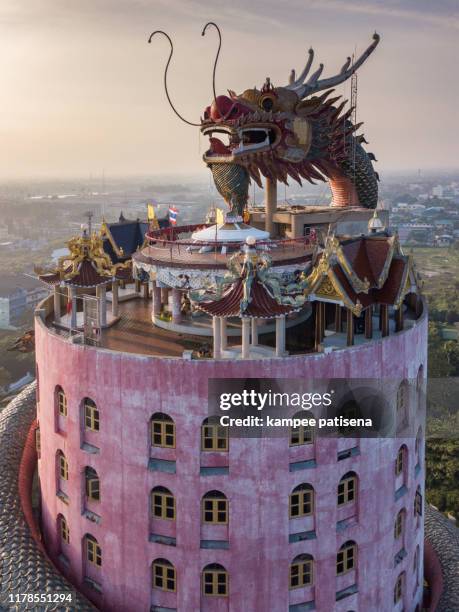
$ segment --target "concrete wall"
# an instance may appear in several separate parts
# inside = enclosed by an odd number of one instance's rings
[[[315,456],[317,467],[289,472],[289,462],[301,460],[302,449],[289,449],[287,438],[253,439],[231,439],[228,455],[210,457],[200,452],[200,424],[207,415],[207,379],[214,377],[306,378],[351,377],[415,379],[421,364],[426,372],[427,345],[427,322],[425,317],[411,329],[381,340],[333,353],[234,362],[209,360],[189,361],[126,354],[75,345],[53,334],[36,318],[36,351],[40,382],[38,416],[41,434],[41,458],[39,462],[44,536],[50,554],[58,564],[59,540],[56,528],[57,514],[65,515],[70,528],[70,544],[63,550],[70,563],[67,575],[102,609],[112,612],[147,612],[152,604],[181,611],[286,612],[291,604],[313,601],[320,612],[358,610],[362,612],[398,610],[393,604],[393,590],[397,575],[406,570],[404,610],[413,612],[422,596],[423,523],[414,518],[413,503],[417,485],[424,489],[423,450],[420,470],[415,470],[415,439],[360,440],[360,455],[337,462],[337,451],[353,441],[319,440],[312,449],[304,446],[304,460]],[[229,550],[200,549],[200,503],[202,494],[214,489],[224,492],[230,504]],[[162,458],[176,459],[176,474],[149,470],[149,419],[157,411],[168,413],[176,423],[177,447]],[[176,495],[176,547],[150,542],[150,490],[155,486],[166,486]],[[289,544],[288,533],[312,529],[310,525],[288,521],[289,492],[300,483],[310,483],[316,491],[316,509],[312,525],[317,539]],[[337,521],[345,518],[335,502],[339,478],[352,469],[360,478],[355,521],[342,531],[336,529]],[[209,563],[221,563],[230,573],[230,599],[201,598],[200,570]],[[103,568],[89,574],[102,584],[103,596],[83,584],[82,537],[88,532],[102,545]],[[86,395],[96,402],[101,414],[101,429],[90,441],[101,449],[98,455],[81,450],[81,402]],[[90,507],[102,518],[99,525],[82,516],[84,466],[94,466],[101,479],[102,501]],[[289,563],[302,552],[315,558],[315,586],[307,589],[288,590]],[[168,559],[177,569],[177,595],[151,590],[151,562],[158,557]],[[337,549],[349,539],[358,543],[358,570],[337,578],[335,564]],[[394,461],[401,442],[408,446],[407,492],[395,501]],[[61,449],[69,460],[68,505],[56,496],[55,454]],[[405,559],[394,569],[394,520],[400,508],[406,508]],[[54,410],[54,386],[61,385],[68,398],[68,416],[57,434]],[[228,464],[228,475],[201,476],[201,463]],[[425,411],[416,407],[416,394],[412,392],[411,418],[424,427]],[[356,582],[359,592],[336,603],[336,592]],[[417,545],[420,551],[419,585],[415,583],[413,560]]]

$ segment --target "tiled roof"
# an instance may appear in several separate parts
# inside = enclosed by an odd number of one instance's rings
[[[425,506],[425,538],[429,541],[435,552],[441,565],[443,581],[443,590],[436,612],[451,612],[459,610],[459,529],[449,520],[442,514],[427,504]]]
[[[339,294],[346,305],[354,309],[365,308],[373,304],[399,305],[409,287],[406,280],[410,279],[411,284],[416,284],[416,278],[409,257],[403,255],[396,238],[385,233],[381,233],[377,235],[361,236],[340,241],[334,237],[326,246],[324,252],[319,255],[311,274],[312,291],[321,295],[321,287],[323,280],[327,275],[335,287],[335,291]]]
[[[391,262],[387,279],[383,286],[379,289],[373,286],[367,293],[359,292],[355,292],[346,275],[339,264],[333,265],[333,271],[339,282],[352,303],[356,304],[358,299],[364,308],[372,304],[383,304],[392,305],[396,302],[405,281],[408,262],[406,258],[394,258]]]
[[[24,515],[19,492],[19,469],[26,439],[36,413],[35,382],[33,382],[0,412],[0,592],[0,610],[10,610],[12,605],[8,603],[9,594],[14,593],[45,593],[68,592],[75,594],[73,604],[47,603],[46,610],[97,612],[96,608],[78,592],[55,568],[34,538]],[[21,603],[21,610],[38,610],[37,604],[29,603]]]
[[[385,266],[387,260],[391,253],[392,242],[393,238],[384,236],[363,236],[342,243],[343,253],[357,275],[362,280],[367,279],[371,285],[377,285]]]
[[[213,316],[226,317],[272,318],[278,316],[285,315],[300,310],[292,306],[280,304],[269,293],[262,283],[255,277],[251,289],[251,300],[244,312],[241,312],[241,302],[243,299],[243,283],[242,279],[238,279],[224,295],[220,300],[197,303],[196,307]]]
[[[145,221],[138,220],[127,220],[121,216],[119,221],[114,223],[106,223],[106,227],[110,234],[118,250],[122,249],[124,256],[120,256],[116,252],[109,238],[105,237],[103,241],[103,246],[104,250],[109,256],[113,263],[118,263],[130,258],[144,242],[145,235],[149,228],[149,224]],[[158,222],[161,228],[170,226],[167,219],[159,219]]]
[[[96,269],[93,263],[89,259],[84,259],[79,266],[76,275],[70,278],[65,280],[65,283],[70,286],[80,287],[84,287],[88,288],[93,287],[111,282],[112,278],[111,276],[102,276]]]

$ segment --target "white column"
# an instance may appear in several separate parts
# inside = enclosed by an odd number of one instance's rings
[[[116,280],[112,282],[112,315],[113,317],[117,317],[119,313],[119,284]]]
[[[60,287],[59,284],[55,284],[57,285],[54,285],[54,320],[56,323],[60,323],[61,317],[60,291]]]
[[[153,316],[156,316],[160,314],[161,310],[161,288],[157,286],[156,282],[154,281],[153,280],[152,287],[152,310]]]
[[[221,350],[224,351],[227,349],[227,319],[224,317],[220,317],[221,338]]]
[[[71,328],[75,329],[77,326],[77,300],[76,287],[70,287],[71,305],[72,303],[71,316]]]
[[[250,327],[251,323],[249,318],[241,318],[242,324],[242,358],[247,360],[250,356]]]
[[[219,317],[214,316],[212,319],[213,325],[213,356],[216,360],[221,358],[221,330]]]
[[[281,357],[285,354],[285,317],[281,316],[276,318],[276,356]]]
[[[172,314],[172,322],[176,324],[180,324],[181,320],[181,291],[173,287],[172,292],[172,298],[171,302],[172,302],[171,306]]]
[[[258,345],[258,324],[257,326],[258,321],[256,318],[252,318],[251,321],[251,343],[254,347]]]

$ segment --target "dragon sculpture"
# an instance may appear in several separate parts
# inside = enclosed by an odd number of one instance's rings
[[[228,96],[215,94],[215,70],[221,46],[220,30],[214,22],[208,22],[202,32],[203,36],[209,24],[218,30],[220,42],[214,66],[214,100],[205,110],[200,124],[187,121],[177,111],[171,101],[167,88],[167,71],[173,52],[172,40],[165,32],[159,31],[152,34],[160,33],[168,38],[171,50],[164,77],[165,91],[172,109],[186,123],[200,127],[202,133],[210,137],[210,146],[202,158],[211,170],[216,187],[234,213],[241,215],[247,203],[249,186],[252,179],[261,187],[263,176],[272,181],[287,183],[289,176],[301,184],[303,179],[313,183],[317,180],[329,181],[335,206],[350,206],[376,207],[378,190],[377,184],[378,176],[373,167],[374,155],[365,151],[362,146],[364,135],[355,135],[361,124],[352,125],[353,107],[344,110],[347,101],[333,95],[333,88],[350,78],[376,48],[380,39],[378,33],[374,34],[372,43],[355,62],[349,56],[338,74],[328,78],[320,78],[324,67],[323,63],[310,75],[314,54],[310,48],[305,68],[297,78],[293,69],[287,85],[275,87],[268,77],[261,89],[248,89],[239,95],[229,89]],[[227,140],[226,144],[221,138],[222,134]]]
[[[231,256],[227,263],[228,270],[223,277],[217,278],[215,283],[210,283],[203,288],[190,293],[190,298],[195,304],[204,301],[221,299],[230,286],[242,279],[243,287],[243,298],[240,305],[240,312],[244,313],[251,301],[251,291],[255,277],[262,284],[268,293],[272,297],[280,304],[298,307],[303,305],[306,299],[305,292],[308,286],[306,274],[300,273],[292,279],[283,279],[273,270],[271,257],[267,254],[246,246],[243,251],[238,251]]]
[[[375,33],[372,43],[354,64],[349,57],[338,75],[324,79],[319,78],[323,70],[323,64],[306,80],[312,64],[314,54],[311,48],[306,66],[297,80],[292,70],[289,85],[275,88],[268,77],[261,89],[248,89],[239,95],[230,90],[228,96],[220,95],[204,110],[201,132],[210,137],[210,146],[203,159],[212,171],[214,182],[221,196],[241,213],[247,203],[249,183],[252,178],[261,188],[261,175],[272,180],[287,183],[289,176],[301,184],[303,178],[311,182],[329,180],[335,205],[352,205],[375,208],[377,203],[377,175],[372,166],[373,154],[365,152],[362,146],[365,137],[354,135],[362,124],[353,125],[350,120],[353,107],[342,113],[347,101],[341,101],[339,96],[333,96],[333,87],[349,78],[373,51],[379,42],[379,36]],[[226,144],[219,138],[223,133],[228,140]]]

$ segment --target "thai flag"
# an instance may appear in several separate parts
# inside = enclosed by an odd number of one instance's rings
[[[170,206],[169,209],[169,221],[171,225],[176,225],[177,223],[177,218],[178,210],[174,207]]]

